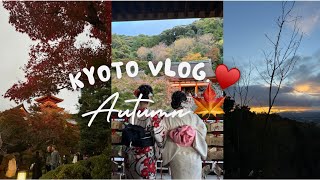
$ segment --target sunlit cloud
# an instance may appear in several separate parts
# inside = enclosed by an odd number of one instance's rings
[[[298,93],[304,93],[312,95],[315,95],[320,94],[320,86],[314,85],[316,84],[307,83],[305,84],[299,84],[294,87],[294,88],[297,94]]]
[[[271,111],[271,113],[275,113],[290,112],[298,112],[315,111],[320,111],[320,107],[308,107],[290,106],[274,106]],[[258,113],[268,112],[268,107],[266,106],[260,106],[262,107],[257,106],[253,106],[252,108],[251,106],[251,111]]]

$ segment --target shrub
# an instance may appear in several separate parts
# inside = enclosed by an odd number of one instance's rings
[[[40,178],[43,179],[103,179],[110,178],[111,174],[111,169],[110,160],[107,155],[103,154],[100,154],[102,155],[92,157],[87,160],[83,160],[78,162],[74,164],[69,164],[60,166],[56,169],[45,174]]]

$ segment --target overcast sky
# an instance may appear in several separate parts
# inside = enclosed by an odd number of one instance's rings
[[[0,111],[2,111],[18,105],[12,101],[6,98],[3,98],[4,93],[15,83],[19,80],[24,80],[24,73],[20,68],[26,64],[28,60],[29,46],[33,43],[27,35],[15,31],[15,28],[8,23],[9,14],[7,10],[3,8],[1,0],[0,3],[0,58],[1,62],[0,71],[0,83],[1,81],[0,90],[1,95],[0,100]],[[58,105],[73,113],[78,111],[76,105],[78,101],[78,93],[64,91],[56,96],[65,100]],[[29,106],[27,103],[23,103],[28,107]]]
[[[24,66],[27,63],[28,59],[29,46],[33,43],[27,35],[15,31],[15,28],[8,23],[9,14],[7,10],[3,8],[1,0],[0,3],[0,58],[1,62],[0,71],[0,83],[1,81],[0,92],[1,95],[0,100],[0,111],[16,106],[17,104],[3,97],[4,93],[15,83],[19,80],[23,80],[24,76],[23,72],[20,68]],[[190,24],[197,19],[182,19],[177,20],[148,21],[141,22],[137,21],[127,23],[112,23],[112,29],[113,33],[132,35],[144,34],[149,35],[159,34],[161,32],[166,29],[169,29],[175,26],[179,25],[183,25]],[[77,106],[78,102],[79,92],[62,91],[62,92],[56,96],[65,100],[58,105],[73,113],[77,113]],[[26,107],[30,106],[25,102]]]

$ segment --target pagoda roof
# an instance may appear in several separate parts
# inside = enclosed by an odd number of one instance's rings
[[[52,95],[48,95],[35,99],[35,101],[39,103],[43,103],[47,101],[52,101],[50,102],[58,103],[63,101],[63,99],[61,99]]]
[[[25,108],[24,104],[21,104],[15,107],[15,109],[17,109],[21,110],[24,114],[28,114],[29,113],[27,109]]]

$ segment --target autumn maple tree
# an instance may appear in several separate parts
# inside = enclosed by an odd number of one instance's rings
[[[111,37],[111,2],[105,1],[5,1],[2,6],[10,12],[9,23],[15,27],[18,32],[25,33],[36,43],[30,49],[28,62],[23,68],[25,75],[25,79],[17,82],[5,93],[5,97],[15,101],[19,102],[47,94],[57,94],[63,89],[72,90],[71,84],[69,80],[69,73],[73,74],[83,68],[93,66],[97,68],[101,65],[110,65]],[[106,118],[102,115],[96,118],[95,122],[89,129],[87,125],[89,119],[81,117],[81,114],[88,111],[97,109],[99,106],[99,100],[104,97],[110,95],[111,90],[110,83],[97,83],[93,86],[88,85],[85,80],[81,79],[86,85],[81,91],[79,114],[77,121],[80,128],[80,150],[91,155],[101,153],[103,149],[111,149],[108,145],[110,133],[110,124],[105,121]],[[90,141],[93,145],[87,146]]]
[[[67,121],[67,120],[72,118],[71,115],[62,110],[51,108],[45,108],[41,109],[41,112],[33,110],[29,113],[28,118],[29,127],[28,130],[30,138],[32,143],[30,143],[31,147],[30,148],[35,150],[40,149],[46,149],[48,144],[54,144],[58,147],[61,154],[68,154],[72,150],[77,149],[77,144],[79,141],[79,127],[74,125]]]
[[[5,1],[3,4],[4,8],[8,10],[10,14],[9,21],[16,29],[19,32],[28,34],[31,39],[37,43],[30,48],[28,63],[24,67],[25,79],[16,83],[5,93],[5,97],[18,102],[45,94],[57,94],[60,90],[65,88],[71,90],[71,86],[69,82],[68,74],[78,71],[78,69],[98,64],[110,64],[110,49],[111,39],[110,35],[111,11],[111,2],[99,1],[89,2],[61,1],[57,2],[23,1]],[[79,35],[84,33],[88,35],[90,40],[79,40]]]
[[[0,148],[0,154],[3,154],[5,151],[10,152],[23,152],[26,150],[45,150],[47,146],[51,144],[55,144],[59,149],[60,153],[66,154],[73,150],[77,148],[77,144],[79,140],[79,128],[67,122],[66,119],[71,118],[69,114],[58,110],[49,108],[40,110],[41,112],[32,108],[33,110],[26,115],[21,109],[17,108],[13,108],[0,113],[0,138],[2,142]]]

